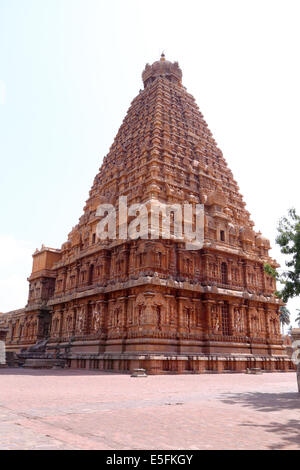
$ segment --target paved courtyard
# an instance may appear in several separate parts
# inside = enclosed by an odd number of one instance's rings
[[[104,449],[108,450],[137,449],[300,449],[300,395],[297,390],[295,373],[274,373],[259,375],[233,374],[209,375],[188,375],[150,376],[146,378],[132,378],[128,375],[105,374],[91,371],[53,371],[10,369],[0,369],[0,449]]]

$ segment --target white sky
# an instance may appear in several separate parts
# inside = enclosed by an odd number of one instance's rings
[[[156,0],[42,0],[0,0],[0,148],[1,168],[0,181],[1,211],[0,252],[0,312],[22,307],[27,299],[27,278],[31,270],[31,253],[43,244],[59,248],[80,216],[95,174],[108,150],[132,100],[142,87],[141,74],[146,62],[157,60],[163,49],[168,60],[178,60],[183,72],[183,83],[195,98],[239,185],[257,229],[270,239],[274,248],[277,222],[292,205],[300,212],[299,189],[300,146],[299,142],[300,76],[299,56],[300,36],[299,20],[300,4],[297,0],[276,1]],[[288,305],[293,313],[300,303],[297,298]],[[284,260],[276,248],[272,253],[284,266]]]

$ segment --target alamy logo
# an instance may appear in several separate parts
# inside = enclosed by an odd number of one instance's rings
[[[155,199],[151,199],[143,203],[132,204],[128,208],[127,201],[127,196],[120,196],[117,207],[110,204],[100,204],[97,209],[96,216],[101,217],[96,230],[97,237],[101,240],[121,240],[152,239],[166,239],[184,242],[186,250],[197,250],[203,248],[204,234],[204,206],[201,204],[165,204]]]

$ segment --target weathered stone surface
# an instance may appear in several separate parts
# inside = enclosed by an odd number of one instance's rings
[[[0,317],[9,328],[7,349],[19,351],[47,338],[46,353],[58,347],[70,367],[128,371],[141,367],[152,373],[172,373],[240,371],[257,366],[265,370],[287,370],[293,366],[287,357],[280,333],[279,310],[281,303],[274,295],[275,281],[264,272],[264,262],[276,267],[276,262],[269,257],[270,242],[255,231],[238,186],[195,101],[181,83],[182,73],[177,63],[171,63],[162,56],[160,60],[146,67],[143,75],[144,87],[133,101],[112,145],[93,183],[83,214],[60,249],[43,247],[33,254],[33,269],[28,281],[30,285],[28,303],[24,309]],[[99,218],[96,213],[100,203],[117,204],[119,196],[127,196],[128,205],[153,201],[159,204],[204,204],[204,244],[203,249],[188,251],[183,242],[172,239],[149,239],[101,241],[95,236]]]

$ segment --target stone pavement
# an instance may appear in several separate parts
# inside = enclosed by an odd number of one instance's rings
[[[296,373],[267,373],[260,375],[232,374],[204,375],[174,375],[152,376],[145,378],[132,378],[128,375],[101,373],[93,371],[0,369],[0,449],[104,449],[108,450],[139,449],[300,449],[300,395],[297,391]]]

